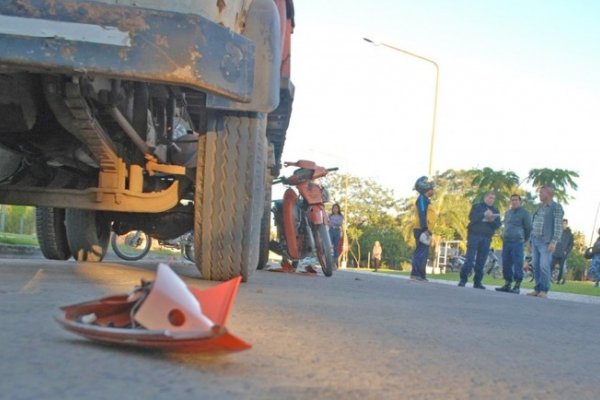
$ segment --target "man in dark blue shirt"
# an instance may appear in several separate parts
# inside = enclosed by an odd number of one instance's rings
[[[501,226],[500,214],[497,208],[493,206],[496,196],[494,192],[489,192],[485,194],[483,202],[474,204],[471,209],[469,216],[466,259],[460,271],[460,280],[458,286],[464,287],[473,268],[475,272],[473,280],[473,287],[479,289],[485,289],[481,282],[483,277],[483,268],[488,256],[490,249],[491,240],[495,230]]]

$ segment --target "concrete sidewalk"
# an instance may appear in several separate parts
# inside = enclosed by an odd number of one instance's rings
[[[594,296],[574,294],[570,293],[556,292],[551,289],[548,293],[548,299],[553,300],[559,300],[583,303],[592,304],[600,304],[600,296]],[[349,268],[347,269],[339,269],[334,273],[346,273],[363,274],[385,278],[410,280],[409,276],[404,275],[381,273],[376,273],[368,269],[359,269]],[[434,275],[430,275],[426,278],[430,281],[428,282],[410,281],[416,284],[442,284],[454,286],[457,286],[457,281],[453,281],[440,279],[436,279]],[[525,288],[521,290],[520,295],[525,295],[533,290]],[[492,285],[486,285],[487,290],[493,291],[498,286]],[[469,282],[466,287],[460,289],[472,289],[472,282]],[[513,294],[506,293],[506,295],[511,295]]]

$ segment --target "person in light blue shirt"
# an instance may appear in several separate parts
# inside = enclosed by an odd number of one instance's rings
[[[341,211],[339,204],[335,203],[332,207],[332,210],[329,216],[329,233],[333,250],[335,263],[338,265],[340,242],[342,235],[342,226],[344,221],[344,217]]]

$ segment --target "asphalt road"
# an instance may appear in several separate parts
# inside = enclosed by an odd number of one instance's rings
[[[332,278],[258,271],[240,289],[228,326],[233,333],[254,345],[250,351],[227,355],[173,354],[111,346],[90,342],[61,329],[51,318],[59,312],[59,306],[98,298],[103,295],[127,292],[143,278],[151,280],[157,262],[82,264],[34,259],[0,259],[0,361],[0,399],[406,399],[522,399],[599,399],[598,357],[600,353],[598,305],[513,295],[433,283],[421,283],[371,274],[336,271]],[[191,286],[208,287],[214,283],[199,280],[194,266],[171,260],[171,265]]]

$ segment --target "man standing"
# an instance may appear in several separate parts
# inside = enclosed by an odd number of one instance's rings
[[[547,292],[549,291],[551,278],[551,259],[562,234],[562,220],[564,213],[562,207],[559,203],[553,201],[554,192],[552,186],[545,185],[540,188],[539,193],[540,205],[533,215],[531,240],[530,241],[535,282],[534,290],[527,295],[543,298],[547,298]]]
[[[553,253],[551,267],[558,265],[558,273],[556,281],[557,284],[564,284],[565,282],[563,275],[566,271],[565,270],[565,263],[567,258],[573,247],[574,241],[573,235],[569,227],[567,219],[562,219],[562,233],[561,240],[557,244],[555,252]]]
[[[475,272],[473,282],[473,287],[479,289],[485,289],[481,282],[483,277],[483,268],[488,256],[490,249],[491,239],[495,230],[499,228],[501,224],[499,210],[493,206],[496,198],[495,193],[490,191],[485,194],[483,202],[474,204],[471,209],[469,216],[466,259],[460,271],[460,280],[457,286],[464,287],[474,266]]]
[[[496,291],[518,293],[520,292],[520,286],[523,276],[524,243],[529,240],[532,227],[531,217],[527,210],[522,205],[521,197],[517,194],[512,194],[510,200],[510,208],[506,211],[504,219],[504,226],[502,256],[503,270],[503,277],[505,281],[505,285],[496,289]],[[510,288],[514,278],[514,287]]]
[[[414,189],[418,191],[419,195],[415,204],[415,225],[413,232],[416,243],[416,248],[413,254],[412,261],[412,268],[410,278],[419,281],[427,281],[426,276],[426,266],[432,234],[433,225],[435,221],[434,211],[430,206],[430,199],[433,195],[434,189],[434,183],[429,181],[424,175],[416,181]]]

